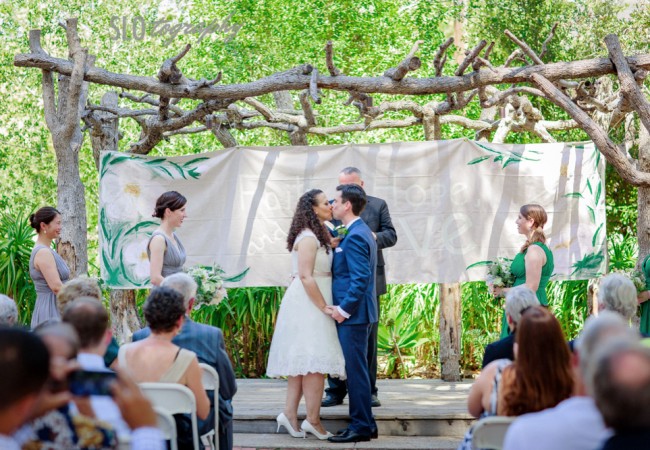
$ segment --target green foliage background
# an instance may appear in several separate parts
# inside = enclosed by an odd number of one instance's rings
[[[481,39],[496,41],[492,61],[500,65],[515,47],[502,33],[507,28],[539,51],[555,20],[560,24],[544,59],[548,61],[577,59],[607,55],[602,39],[608,33],[617,32],[627,53],[648,52],[647,28],[650,23],[650,8],[645,0],[624,19],[616,18],[623,8],[608,0],[465,0],[342,0],[331,2],[320,0],[243,0],[204,2],[188,0],[58,0],[23,0],[0,3],[0,124],[0,213],[18,220],[44,204],[56,204],[56,160],[44,118],[39,70],[14,68],[14,54],[28,52],[28,30],[41,28],[43,48],[54,56],[66,57],[65,33],[57,22],[71,16],[78,17],[82,45],[97,57],[95,65],[113,72],[155,76],[163,60],[178,52],[186,42],[194,46],[179,65],[187,77],[211,79],[223,70],[223,84],[248,82],[306,62],[326,73],[323,47],[328,40],[333,40],[336,64],[346,75],[377,76],[400,61],[417,39],[425,40],[419,51],[424,65],[411,76],[422,77],[435,73],[431,63],[438,45],[451,35],[455,21],[463,23],[465,40],[470,48]],[[393,286],[383,302],[383,344],[389,374],[406,375],[417,365],[435,369],[437,341],[437,295],[433,285]],[[227,331],[241,374],[261,375],[265,358],[258,353],[267,346],[282,289],[234,290],[226,309],[198,314],[203,319],[220,325]],[[463,285],[463,361],[465,369],[475,369],[484,345],[496,336],[501,306],[491,301],[482,282]],[[633,265],[636,255],[636,190],[625,185],[612,170],[608,169],[608,227],[616,265]],[[198,44],[196,36],[179,36],[170,43],[149,34],[155,20],[189,23],[227,19],[243,26],[233,39],[225,43],[223,34],[208,35]],[[98,177],[91,155],[90,141],[87,135],[79,158],[87,195],[90,275],[98,275],[97,248]],[[549,287],[554,309],[571,337],[580,326],[585,314],[585,288],[579,284],[566,283]],[[357,142],[423,141],[424,137],[421,127],[405,130],[383,130],[310,139],[312,145]],[[317,107],[320,126],[359,122],[356,108],[343,106],[347,94],[323,92],[323,104]],[[179,136],[158,145],[153,154],[172,155],[218,150],[221,146],[210,134]],[[124,39],[112,40],[111,17],[129,21],[136,16],[144,18],[148,29],[144,40]],[[233,132],[240,145],[289,145],[287,134],[269,130]],[[0,231],[0,265],[15,253],[7,242],[25,241],[25,234],[5,220]],[[120,123],[122,151],[138,137],[139,129],[127,119]],[[549,120],[567,116],[545,102],[533,100]],[[472,133],[455,126],[443,127],[443,138],[474,137]],[[557,140],[572,141],[587,139],[581,130],[555,134]],[[538,138],[523,134],[510,134],[509,142],[536,142]],[[96,104],[106,89],[92,86],[89,99]],[[474,102],[463,113],[469,117],[478,117],[480,110]],[[20,288],[29,306],[29,279]],[[375,103],[398,97],[375,95]],[[445,73],[451,74],[455,65],[451,58]],[[194,103],[184,99],[179,106],[190,108]],[[424,103],[437,97],[424,96],[416,101]],[[400,118],[401,113],[390,113],[387,117]],[[256,300],[262,307],[248,308]],[[271,95],[261,99],[270,104]]]

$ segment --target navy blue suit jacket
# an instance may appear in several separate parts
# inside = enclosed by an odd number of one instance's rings
[[[491,343],[486,346],[482,365],[483,368],[491,362],[500,359],[507,359],[514,360],[514,353],[515,333],[513,333],[498,341]]]
[[[360,220],[356,220],[349,228],[347,234],[334,251],[332,267],[333,279],[332,289],[333,293],[333,303],[351,315],[341,325],[358,325],[378,322],[378,311],[375,282],[377,262],[377,245],[367,224]]]
[[[385,271],[385,264],[382,249],[394,246],[397,241],[397,237],[386,202],[382,199],[367,195],[367,203],[360,216],[361,218],[376,235],[377,253],[376,292],[377,296],[381,296],[387,292]],[[338,220],[332,220],[331,222],[335,227],[342,223]]]

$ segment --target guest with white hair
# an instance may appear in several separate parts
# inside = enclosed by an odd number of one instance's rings
[[[613,311],[619,314],[629,322],[636,312],[638,305],[636,288],[631,280],[622,274],[612,273],[602,278],[597,295],[599,311],[606,310]]]
[[[522,285],[511,288],[506,294],[505,310],[507,321],[511,334],[500,340],[492,343],[486,347],[482,365],[483,368],[491,362],[500,359],[505,359],[514,360],[514,348],[516,328],[521,318],[522,313],[530,307],[539,304],[536,294],[527,285]]]
[[[0,293],[0,326],[12,326],[16,324],[18,319],[18,313],[15,301],[6,295]]]

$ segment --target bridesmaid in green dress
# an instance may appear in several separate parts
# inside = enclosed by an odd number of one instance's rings
[[[650,300],[650,276],[650,254],[648,254],[642,262],[641,269],[645,277],[646,283],[646,290],[642,292],[638,295],[638,300],[640,304],[641,311],[640,326],[640,331],[644,336],[648,336],[650,333]]]
[[[553,254],[546,245],[547,238],[544,233],[543,228],[547,221],[547,214],[542,206],[535,204],[528,204],[521,207],[516,222],[519,234],[526,236],[526,241],[518,254],[514,258],[510,268],[515,278],[514,286],[525,284],[535,292],[539,301],[542,306],[548,307],[548,301],[545,290],[554,269]],[[510,334],[506,316],[504,311],[502,323],[501,339]],[[508,289],[493,287],[493,293],[497,296],[504,296]]]

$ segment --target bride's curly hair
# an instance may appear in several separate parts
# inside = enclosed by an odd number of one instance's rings
[[[323,194],[323,190],[313,189],[305,193],[299,198],[289,231],[287,241],[287,247],[290,252],[293,251],[293,247],[297,236],[305,229],[310,229],[316,236],[321,245],[325,247],[327,253],[329,253],[330,243],[330,235],[325,225],[321,223],[313,209],[317,204],[316,198],[319,194]]]

